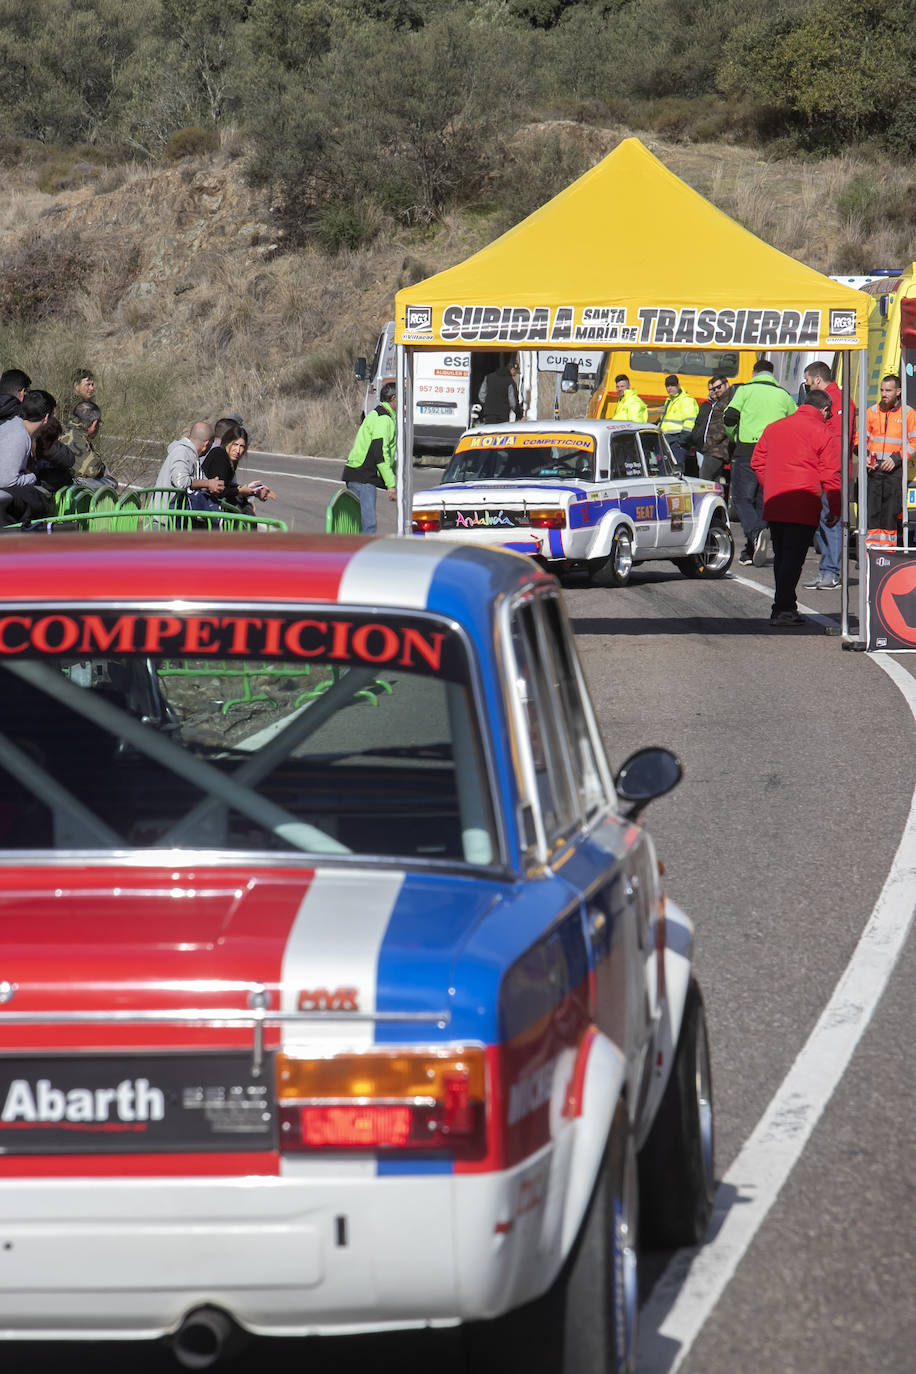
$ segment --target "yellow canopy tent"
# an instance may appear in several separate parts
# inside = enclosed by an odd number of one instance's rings
[[[411,474],[403,455],[412,453],[411,356],[416,349],[604,349],[615,347],[837,351],[867,348],[870,297],[832,280],[770,246],[739,225],[679,179],[635,138],[628,139],[543,207],[466,261],[397,293],[395,311],[399,385],[398,447],[399,531],[410,530]]]
[[[835,282],[756,238],[680,180],[635,138],[630,138],[539,210],[471,258],[396,294],[396,343],[431,348],[473,345],[492,348],[599,347],[631,344],[685,348],[734,347],[763,350],[865,348],[870,300],[862,293]]]

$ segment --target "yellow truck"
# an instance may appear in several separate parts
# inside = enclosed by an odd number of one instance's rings
[[[656,418],[667,397],[664,380],[667,375],[677,375],[682,389],[701,403],[708,398],[708,380],[714,374],[726,375],[733,384],[750,380],[753,366],[759,355],[757,351],[721,350],[713,349],[701,350],[634,348],[610,351],[604,354],[596,385],[588,404],[587,417],[597,419],[612,418],[618,400],[614,378],[622,373],[629,377],[631,387],[646,401],[652,418]]]

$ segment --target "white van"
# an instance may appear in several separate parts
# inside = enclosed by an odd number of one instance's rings
[[[414,454],[440,452],[451,454],[459,437],[471,426],[473,419],[471,411],[485,376],[499,366],[504,357],[501,353],[476,350],[427,351],[418,349],[413,354],[414,402]],[[379,404],[381,387],[387,381],[396,381],[395,324],[390,320],[381,330],[371,362],[367,365],[366,358],[356,358],[355,379],[366,384],[361,419]],[[524,370],[519,384],[525,396]]]

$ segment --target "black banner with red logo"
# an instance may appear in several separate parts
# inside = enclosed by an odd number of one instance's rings
[[[873,549],[868,550],[868,619],[867,650],[872,651],[916,651],[916,550]]]

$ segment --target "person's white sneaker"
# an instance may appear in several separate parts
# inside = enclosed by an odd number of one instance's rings
[[[769,550],[769,531],[765,528],[759,531],[755,537],[752,558],[754,566],[761,567],[765,565]]]

